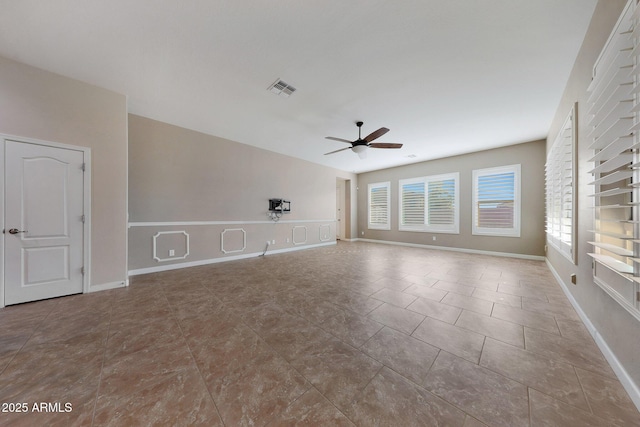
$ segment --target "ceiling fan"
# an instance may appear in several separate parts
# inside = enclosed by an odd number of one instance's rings
[[[352,145],[348,147],[330,152],[324,154],[327,155],[350,149],[354,152],[357,153],[360,158],[365,158],[367,153],[367,148],[399,149],[404,144],[394,143],[372,143],[372,141],[387,133],[390,129],[383,127],[373,132],[364,138],[361,137],[361,128],[363,124],[362,121],[355,122],[358,128],[358,139],[354,141],[350,141],[345,139],[327,136],[326,139],[344,142]]]

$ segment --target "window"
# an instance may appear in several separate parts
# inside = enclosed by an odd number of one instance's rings
[[[593,272],[594,282],[637,319],[640,320],[640,228],[638,218],[640,211],[640,156],[637,150],[640,146],[638,131],[640,127],[640,100],[638,96],[640,81],[638,66],[639,41],[637,35],[637,3],[633,0],[628,3],[611,35],[593,68],[593,78],[588,90],[588,130],[585,136],[586,141],[594,155],[588,160],[594,164],[589,172],[593,174],[593,195],[594,217],[593,240],[588,242],[594,248],[589,255],[594,259]]]
[[[446,233],[459,233],[459,172],[441,175],[400,180],[399,185],[400,198],[399,203],[400,214],[399,231],[416,231]]]
[[[546,188],[546,223],[547,241],[574,263],[576,262],[573,248],[575,244],[575,231],[574,224],[575,200],[574,196],[575,190],[575,172],[574,163],[576,134],[574,121],[576,107],[574,106],[562,126],[548,154],[545,168]]]
[[[368,228],[373,229],[390,230],[390,183],[388,182],[368,184],[368,204],[369,208],[368,219]]]
[[[473,170],[473,216],[472,233],[478,235],[520,237],[520,164],[508,166],[477,170]]]

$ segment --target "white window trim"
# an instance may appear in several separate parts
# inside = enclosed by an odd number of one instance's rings
[[[368,229],[386,230],[390,230],[390,216],[391,212],[390,201],[390,182],[384,182],[368,184],[368,189],[367,194],[368,200],[367,209]],[[387,191],[387,220],[386,224],[371,224],[371,195],[372,189],[386,187]]]
[[[473,185],[472,190],[472,234],[475,235],[504,237],[520,237],[521,229],[521,164],[481,169],[472,170],[472,181]],[[478,180],[481,176],[514,172],[514,228],[497,228],[477,227],[478,207]]]
[[[399,180],[398,211],[399,213],[398,226],[399,231],[405,231],[424,232],[448,234],[459,234],[460,202],[460,195],[459,172],[451,173]],[[428,219],[428,183],[454,179],[454,223],[451,225],[432,225],[427,223]],[[403,185],[415,183],[424,183],[425,189],[425,208],[423,221],[423,225],[402,225],[403,212],[402,195],[403,197],[402,189]]]

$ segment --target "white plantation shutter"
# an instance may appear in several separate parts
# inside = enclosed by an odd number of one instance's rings
[[[588,128],[586,139],[594,154],[591,159],[594,191],[592,196],[594,201],[594,237],[590,243],[594,251],[589,254],[594,260],[594,281],[633,315],[640,320],[640,306],[638,299],[640,288],[640,238],[639,205],[640,161],[637,150],[640,146],[637,134],[640,127],[638,115],[640,104],[638,97],[640,93],[640,11],[635,0],[630,0],[594,66],[592,82],[588,89],[589,95],[587,108]]]
[[[368,229],[375,229],[390,230],[390,182],[383,182],[385,183],[368,184],[368,204],[369,208],[368,223]]]
[[[400,180],[400,195],[401,199],[400,204],[400,230],[408,230],[412,229],[419,230],[424,226],[425,220],[425,184],[423,179],[414,179],[410,180]]]
[[[575,114],[576,110],[574,106],[560,130],[548,154],[545,168],[547,209],[546,222],[547,241],[562,253],[575,263],[574,239],[575,233],[574,219],[575,203],[574,193],[575,173],[574,163],[575,151]]]
[[[472,230],[472,234],[516,237],[520,237],[520,164],[502,167],[476,170],[473,171],[473,206],[474,214]]]
[[[440,180],[433,180],[428,183],[428,224],[434,226],[451,226],[455,223],[456,203],[455,197],[456,191],[456,183],[455,179],[444,179]]]
[[[399,231],[415,231],[449,233],[459,233],[459,173],[448,174],[400,180],[399,185],[400,201],[399,199],[400,215]]]

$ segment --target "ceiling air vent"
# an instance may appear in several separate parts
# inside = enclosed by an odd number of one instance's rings
[[[269,86],[268,90],[278,95],[288,98],[297,89],[290,85],[279,79],[270,86]]]

